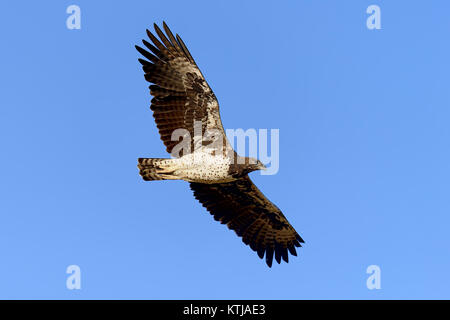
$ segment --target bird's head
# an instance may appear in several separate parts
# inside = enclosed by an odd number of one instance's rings
[[[248,167],[251,171],[262,170],[266,170],[267,168],[261,161],[254,158],[249,158],[250,160]]]

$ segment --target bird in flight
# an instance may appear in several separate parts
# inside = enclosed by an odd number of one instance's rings
[[[288,263],[288,252],[296,256],[296,247],[301,247],[303,240],[287,220],[279,208],[266,198],[250,179],[248,173],[266,168],[258,159],[239,156],[234,150],[227,139],[220,118],[218,101],[183,41],[178,34],[174,36],[164,21],[163,24],[164,33],[155,23],[154,28],[159,39],[147,29],[147,34],[152,43],[145,40],[142,41],[147,50],[136,45],[136,49],[147,59],[139,59],[144,71],[146,80],[150,83],[151,109],[162,140],[172,158],[138,158],[139,173],[145,181],[164,180],[183,180],[188,181],[195,197],[213,216],[215,220],[227,225],[231,229],[253,250],[271,267],[273,258],[279,263],[283,260]]]

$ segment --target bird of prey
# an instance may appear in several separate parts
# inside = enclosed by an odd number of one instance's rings
[[[282,260],[288,263],[288,252],[296,256],[296,248],[304,242],[277,206],[267,199],[253,183],[248,175],[252,171],[266,169],[264,165],[257,159],[237,155],[227,139],[220,119],[218,102],[185,44],[178,34],[174,36],[167,25],[163,22],[165,33],[154,23],[154,29],[159,39],[147,29],[147,34],[152,43],[142,41],[148,51],[139,46],[135,47],[145,59],[140,59],[146,79],[150,84],[151,108],[161,138],[172,158],[165,159],[157,158],[138,158],[139,173],[145,181],[164,180],[183,180],[188,181],[195,197],[213,216],[215,220],[227,225],[232,230],[263,259],[265,254],[265,260],[268,266],[272,266],[273,256],[278,263]],[[185,142],[180,149],[180,138]]]

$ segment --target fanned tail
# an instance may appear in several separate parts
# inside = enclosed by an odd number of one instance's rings
[[[175,163],[175,159],[153,158],[138,158],[138,167],[140,171],[139,173],[145,181],[166,180],[175,180],[179,179],[174,173],[176,168]]]

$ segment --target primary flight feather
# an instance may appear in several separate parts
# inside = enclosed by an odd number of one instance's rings
[[[136,49],[147,59],[139,59],[144,71],[146,80],[151,83],[150,94],[154,97],[151,101],[151,109],[162,140],[167,150],[174,158],[165,159],[157,158],[138,158],[139,173],[145,181],[162,180],[184,180],[189,182],[194,195],[213,216],[215,220],[227,225],[231,229],[248,245],[271,267],[273,258],[279,263],[283,260],[288,263],[288,252],[296,256],[296,247],[301,247],[302,239],[288,221],[278,207],[265,197],[249,178],[248,173],[266,168],[259,160],[237,155],[228,141],[220,118],[218,102],[185,44],[178,35],[174,36],[167,25],[163,22],[164,33],[155,23],[154,27],[157,37],[147,30],[147,34],[152,43],[142,40],[147,50],[136,45]]]

